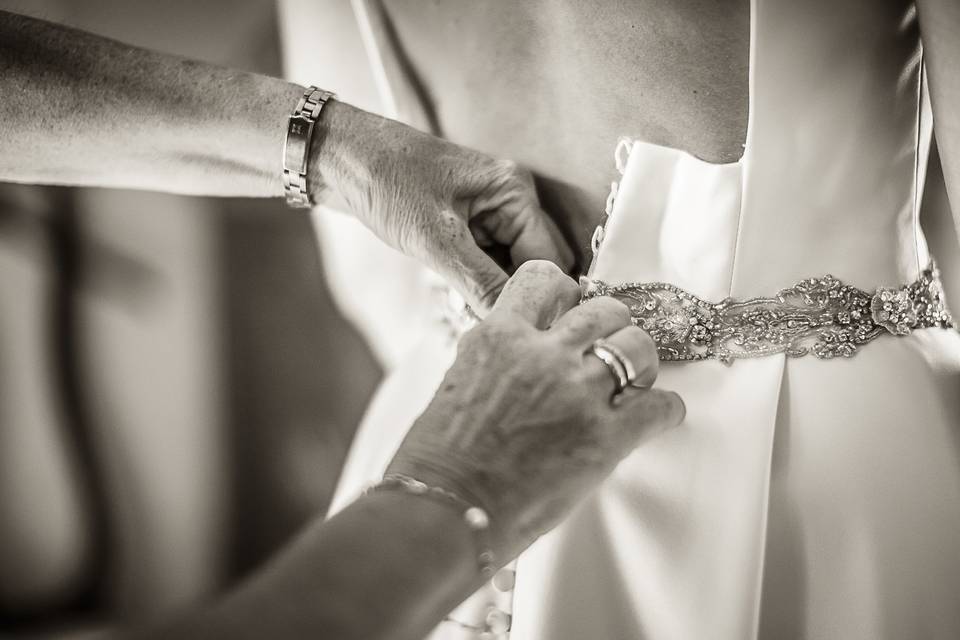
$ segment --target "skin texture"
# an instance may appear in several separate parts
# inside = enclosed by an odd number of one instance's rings
[[[324,120],[326,132],[314,170],[319,174],[313,184],[327,183],[343,198],[351,211],[387,244],[413,257],[447,277],[480,313],[488,312],[507,280],[506,272],[530,259],[544,258],[570,269],[573,256],[551,219],[541,210],[531,175],[512,162],[493,158],[337,102],[331,104]]]
[[[741,157],[747,124],[749,36],[749,0],[606,0],[600,3],[571,0],[494,0],[480,3],[469,0],[384,0],[399,54],[431,107],[438,132],[460,144],[513,159],[535,172],[541,200],[578,253],[580,268],[586,267],[590,237],[602,215],[611,180],[617,179],[612,153],[620,136],[627,135],[685,151],[711,162],[731,162]]]
[[[287,118],[305,89],[284,81],[148,51],[83,32],[0,11],[0,178],[7,181],[148,189],[190,194],[274,197],[282,195],[280,162]],[[321,173],[337,196],[348,203],[361,220],[390,245],[424,261],[448,278],[482,314],[489,308],[512,269],[527,259],[549,259],[569,268],[573,256],[540,206],[530,176],[513,165],[426,135],[404,125],[337,103],[322,117],[310,151],[314,195],[319,198]],[[491,255],[501,256],[502,269]]]
[[[578,307],[579,287],[552,263],[534,260],[523,265],[507,286],[488,318],[463,339],[457,359],[433,402],[417,420],[390,465],[390,472],[409,474],[431,485],[451,490],[490,513],[496,558],[501,566],[558,523],[643,440],[682,422],[686,410],[678,395],[654,389],[628,389],[616,404],[609,401],[615,385],[606,366],[584,350],[598,337],[607,337],[638,365],[644,385],[655,381],[658,360],[650,336],[630,325],[628,308],[612,298],[598,298]],[[270,565],[220,603],[164,630],[144,636],[158,639],[179,637],[390,639],[421,639],[442,617],[480,585],[475,543],[456,508],[421,496],[381,491],[367,495],[327,522],[317,523]]]
[[[638,384],[650,385],[656,377],[658,360],[655,345],[646,333],[631,325],[628,308],[611,298],[597,298],[558,316],[579,301],[579,287],[550,262],[536,261],[525,263],[504,291],[487,320],[461,339],[457,358],[428,409],[407,436],[388,471],[411,475],[431,484],[450,487],[486,509],[500,525],[500,557],[513,557],[538,536],[551,528],[644,437],[682,420],[684,405],[677,394],[651,389],[627,389],[614,407],[610,400],[615,385],[609,371],[596,356],[586,353],[597,338],[607,337],[638,366]]]
[[[655,142],[685,149],[714,162],[736,159],[746,120],[746,3],[716,3],[712,14],[707,3],[618,3],[601,13],[614,20],[598,20],[593,3],[569,3],[547,28],[537,28],[532,16],[551,8],[544,3],[503,3],[531,12],[511,18],[495,10],[501,24],[520,26],[520,38],[500,31],[456,32],[449,37],[466,47],[491,43],[519,76],[544,67],[547,86],[488,84],[481,73],[458,75],[474,84],[471,93],[450,91],[456,67],[444,57],[429,54],[430,39],[417,36],[416,23],[432,27],[423,14],[402,13],[400,0],[388,2],[405,45],[429,92],[435,96],[441,129],[458,142],[508,154],[537,169],[544,204],[557,206],[562,229],[583,248],[601,210],[612,165],[609,155],[616,137],[625,130]],[[279,194],[273,157],[283,134],[282,123],[301,87],[150,54],[86,36],[0,15],[0,162],[6,179],[171,189],[188,193]],[[957,75],[960,25],[954,0],[918,0],[936,120],[936,135],[943,150],[948,186],[955,210],[960,199],[960,148]],[[461,486],[504,521],[517,512],[517,531],[534,531],[551,519],[513,505],[494,477],[464,455],[464,471],[457,473],[423,464],[426,450],[412,444],[409,458],[396,460],[397,468],[418,469]],[[338,521],[342,538],[354,539],[348,532],[372,530],[377,518],[409,513],[435,524],[443,521],[444,514],[428,514],[405,504],[389,509],[374,505],[360,517]],[[412,536],[387,555],[402,558],[390,568],[403,576],[403,552],[416,559],[425,539]],[[465,106],[496,103],[497,94],[530,99],[479,117]],[[323,568],[350,574],[351,566],[333,561],[331,565],[303,563],[304,582]],[[465,383],[456,379],[437,401],[456,405]],[[498,59],[474,50],[473,68],[490,73]],[[375,196],[356,188],[355,202],[390,200],[391,187]],[[308,592],[312,583],[292,581],[288,597]],[[646,9],[636,20],[623,20],[616,10]],[[378,542],[359,535],[360,549],[378,549]],[[432,427],[455,444],[460,441],[438,423]],[[627,23],[641,34],[615,35]],[[338,179],[336,163],[325,173],[334,184]],[[505,527],[503,548],[510,548],[511,527]],[[598,50],[592,66],[577,61]],[[527,388],[540,392],[534,380],[522,379]],[[291,551],[289,566],[305,557]],[[282,563],[273,575],[290,576]],[[238,616],[250,609],[238,606],[230,611]],[[356,157],[369,157],[370,150],[359,150]],[[481,443],[489,448],[503,436]],[[262,624],[281,622],[267,615]],[[316,549],[307,535],[304,548]],[[427,6],[407,0],[407,7]]]
[[[279,196],[282,192],[278,169],[287,116],[302,93],[302,88],[284,81],[231,70],[137,48],[87,33],[0,11],[0,179],[27,183],[122,187],[204,195]]]
[[[579,301],[579,287],[550,262],[530,261],[498,302],[492,325],[482,325],[470,335],[440,397],[413,428],[394,465],[435,485],[457,490],[489,511],[496,526],[497,557],[504,562],[555,523],[646,434],[680,421],[683,406],[675,395],[651,390],[629,391],[617,408],[607,402],[614,384],[603,364],[582,354],[593,339],[610,335],[652,381],[656,359],[646,334],[630,327],[627,309],[615,301],[593,301],[560,318]],[[0,11],[0,177],[12,181],[153,189],[212,195],[276,196],[280,193],[279,164],[286,119],[304,89],[285,82],[146,51],[73,30]],[[153,637],[419,637],[477,586],[476,550],[467,530],[453,536],[461,517],[422,498],[368,497],[327,523],[317,523],[270,568],[233,595]],[[526,259],[544,257],[569,266],[569,255],[540,207],[529,175],[509,164],[335,102],[323,116],[311,153],[313,170],[385,241],[424,260],[461,285],[464,294],[481,309],[491,304],[508,278],[493,259],[497,256],[509,271]],[[0,546],[16,549],[16,535],[1,524],[31,517],[28,500],[2,503],[26,506],[0,514]],[[13,586],[31,579],[29,561],[21,574],[1,576]],[[461,461],[455,468],[429,464],[435,457]],[[45,578],[49,587],[60,568],[53,568]],[[557,407],[544,414],[540,403]]]

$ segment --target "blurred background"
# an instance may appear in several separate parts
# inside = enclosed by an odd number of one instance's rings
[[[382,368],[362,339],[331,302],[310,214],[292,210],[278,200],[209,199],[98,189],[69,189],[0,184],[0,514],[19,518],[36,546],[0,551],[0,574],[17,575],[18,566],[48,566],[48,574],[33,572],[12,588],[0,588],[0,631],[50,625],[50,619],[31,620],[31,614],[58,607],[79,618],[97,609],[91,598],[106,599],[127,618],[159,615],[212,594],[256,565],[327,506],[343,457]],[[259,0],[113,0],[1,0],[0,8],[78,27],[138,45],[272,75],[282,74],[276,3]],[[90,538],[77,544],[66,535],[83,516],[79,511],[94,513]],[[97,589],[81,578],[69,589],[50,589],[65,573],[98,577]],[[63,551],[33,564],[39,549]],[[107,543],[120,551],[120,558],[103,553]]]
[[[306,523],[324,513],[358,421],[382,374],[416,341],[417,313],[425,307],[419,268],[383,248],[346,216],[325,209],[311,214],[288,209],[280,200],[206,199],[152,193],[0,184],[0,513],[19,533],[14,544],[0,544],[0,634],[70,636],[117,622],[166,615],[212,596],[263,562]],[[74,26],[141,46],[336,89],[349,102],[380,111],[374,79],[354,71],[368,64],[347,2],[239,0],[0,0],[0,8]],[[928,172],[923,221],[935,255],[959,256],[936,154]],[[949,298],[960,300],[960,263],[942,263]],[[50,619],[49,610],[61,611],[62,620]]]

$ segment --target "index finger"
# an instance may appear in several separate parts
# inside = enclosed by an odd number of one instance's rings
[[[531,260],[522,264],[513,276],[508,280],[492,311],[514,313],[521,316],[539,329],[545,329],[579,302],[581,293],[579,286],[573,279],[565,275],[556,264],[543,260]]]
[[[453,285],[476,314],[481,317],[486,316],[497,299],[508,278],[507,273],[477,245],[462,215],[453,210],[446,210],[437,215],[430,233],[422,238],[422,248],[416,252],[425,262]]]
[[[520,230],[510,244],[510,253],[514,264],[520,264],[527,260],[534,259],[548,259],[561,266],[563,270],[569,272],[574,263],[573,253],[559,229],[547,213],[535,203],[529,203],[527,207],[522,210],[518,216],[521,226]]]
[[[617,299],[607,296],[599,296],[590,299],[581,304],[558,320],[553,327],[552,332],[567,343],[586,348],[599,338],[604,338],[631,324],[631,314],[629,308]]]

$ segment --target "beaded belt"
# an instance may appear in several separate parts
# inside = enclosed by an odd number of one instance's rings
[[[729,363],[734,359],[763,356],[781,353],[796,357],[811,353],[819,358],[850,357],[863,345],[881,335],[905,336],[920,328],[957,328],[946,306],[937,268],[932,261],[914,282],[898,288],[879,288],[873,294],[843,283],[831,275],[807,279],[770,297],[739,301],[728,299],[718,303],[708,302],[676,286],[664,283],[628,283],[615,285],[587,278],[581,278],[584,299],[604,295],[615,297],[629,306],[634,323],[647,331],[658,345],[660,359],[666,361],[691,361],[714,359]]]

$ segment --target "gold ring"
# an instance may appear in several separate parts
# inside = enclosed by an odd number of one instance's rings
[[[617,355],[605,345],[594,343],[591,348],[590,352],[603,362],[607,367],[614,379],[616,388],[612,396],[611,401],[615,401],[617,397],[621,394],[629,384],[629,379],[627,375],[627,371],[623,363]]]
[[[601,338],[594,342],[594,346],[605,349],[614,355],[620,362],[623,367],[627,381],[625,386],[633,386],[637,378],[636,368],[630,358],[618,347],[606,339]]]

